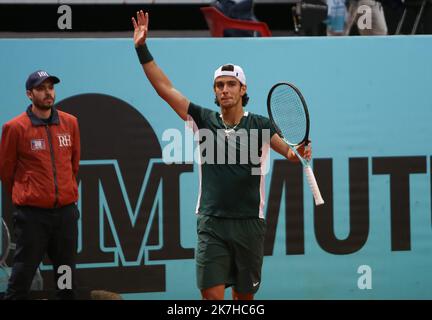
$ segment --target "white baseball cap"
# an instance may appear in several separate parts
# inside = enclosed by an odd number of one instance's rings
[[[231,76],[236,78],[244,85],[246,85],[246,78],[243,70],[240,66],[232,64],[226,64],[221,66],[217,69],[216,70],[214,74],[214,81],[215,81],[217,77],[224,76]]]

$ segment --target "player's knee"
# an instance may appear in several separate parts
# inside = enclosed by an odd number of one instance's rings
[[[216,288],[209,288],[211,289],[207,289],[201,290],[202,299],[205,300],[223,300],[224,298],[224,292],[223,290],[219,290],[219,288],[215,289]]]
[[[233,300],[253,300],[254,298],[254,294],[250,293],[246,293],[246,294],[239,293],[234,290],[233,290],[232,294],[233,296]]]

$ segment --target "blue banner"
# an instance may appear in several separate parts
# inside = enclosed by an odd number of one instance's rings
[[[242,66],[246,75],[250,100],[245,110],[266,116],[266,96],[272,85],[281,81],[294,83],[302,92],[309,107],[314,171],[326,204],[316,209],[299,165],[290,163],[272,151],[266,182],[267,201],[265,211],[268,226],[261,288],[255,298],[262,299],[430,299],[432,258],[431,167],[432,69],[432,36],[394,36],[390,37],[339,37],[236,39],[148,39],[148,45],[157,62],[178,89],[193,102],[215,110],[212,73],[222,64],[234,63]],[[83,154],[80,169],[80,234],[78,260],[79,282],[82,286],[119,292],[127,299],[200,299],[195,278],[196,217],[194,213],[198,194],[198,167],[186,156],[191,137],[184,123],[154,91],[143,72],[130,39],[16,39],[0,41],[1,124],[20,114],[30,103],[25,94],[25,80],[32,71],[42,69],[61,78],[56,90],[59,108],[76,115],[80,123]],[[163,161],[164,149],[175,143],[180,155],[172,165]],[[3,191],[1,206],[4,219],[11,225],[10,201]],[[49,261],[44,261],[42,268],[45,279],[51,276]]]

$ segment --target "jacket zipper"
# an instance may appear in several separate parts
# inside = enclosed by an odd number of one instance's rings
[[[53,173],[55,190],[55,197],[54,208],[56,208],[58,204],[58,189],[57,176],[55,163],[54,152],[52,143],[52,139],[48,124],[45,127],[47,133],[50,150],[50,152],[52,164]]]

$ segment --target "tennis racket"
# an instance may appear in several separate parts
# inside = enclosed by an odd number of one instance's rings
[[[296,147],[304,143],[307,149],[309,141],[309,115],[306,103],[300,91],[293,85],[289,83],[277,83],[270,89],[267,100],[267,105],[269,117],[277,132],[282,139],[287,143],[289,147],[297,156],[300,160],[303,166],[305,175],[317,206],[323,204],[324,202],[317,184],[315,177],[308,161],[299,155]]]

